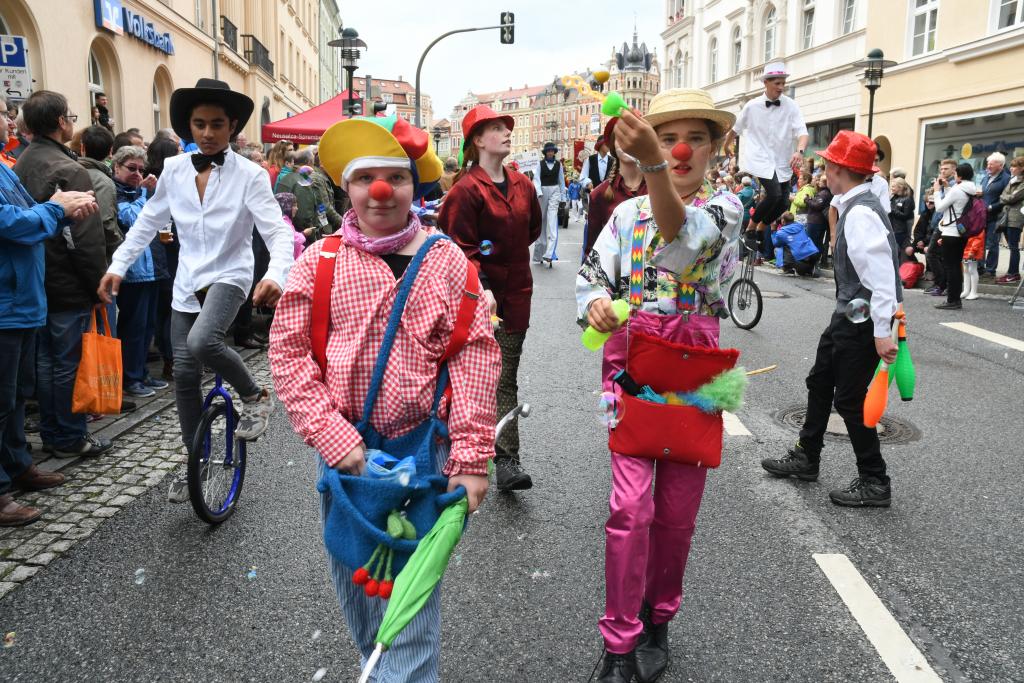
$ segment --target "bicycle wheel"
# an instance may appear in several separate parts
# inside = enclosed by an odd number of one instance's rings
[[[762,316],[762,296],[758,286],[752,279],[742,278],[735,281],[730,288],[728,299],[731,318],[738,328],[749,330],[756,326]]]
[[[202,520],[212,525],[221,523],[232,515],[241,492],[244,479],[246,460],[245,442],[228,435],[227,406],[223,403],[217,403],[206,410],[203,414],[194,439],[187,467],[187,475],[190,501],[195,512]],[[236,412],[233,422],[237,421],[238,417]]]

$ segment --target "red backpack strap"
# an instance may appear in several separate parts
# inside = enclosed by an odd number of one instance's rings
[[[323,239],[316,268],[311,311],[311,346],[313,358],[320,367],[322,375],[326,376],[326,352],[327,340],[330,323],[330,301],[337,254],[342,243],[340,235],[330,235]]]
[[[448,360],[457,354],[465,345],[480,297],[480,284],[478,272],[474,264],[470,261],[467,266],[467,276],[452,335],[439,364]]]

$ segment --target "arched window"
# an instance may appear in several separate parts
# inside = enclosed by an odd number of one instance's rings
[[[742,48],[742,41],[741,30],[739,26],[733,28],[732,37],[732,71],[733,75],[738,74],[741,68]]]
[[[99,93],[104,92],[103,75],[99,63],[94,52],[90,49],[88,64],[88,85],[90,106],[94,105],[96,96]]]
[[[670,60],[665,75],[666,84],[666,88],[670,89],[674,87],[672,79],[673,74],[675,65],[674,61]]]
[[[684,53],[679,70],[681,83],[681,87],[689,87],[689,73],[688,73],[690,62],[690,57],[689,53]]]
[[[160,94],[158,90],[156,82],[154,81],[152,88],[153,130],[158,131],[161,127],[161,105]]]
[[[8,27],[8,25],[4,19],[1,13],[0,16],[0,34],[7,35],[12,34]]]
[[[777,14],[774,6],[769,6],[765,16],[764,27],[764,48],[763,61],[768,62],[775,56],[776,50],[778,22],[777,21]]]
[[[684,70],[684,56],[681,51],[677,51],[675,62],[675,72],[672,79],[673,81],[673,87],[678,88],[684,87],[683,68]]]
[[[713,84],[718,81],[718,45],[717,38],[712,38],[709,47],[709,82]]]

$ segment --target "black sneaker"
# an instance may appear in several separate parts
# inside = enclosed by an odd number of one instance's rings
[[[652,624],[650,614],[650,607],[645,602],[640,618],[644,625],[644,630],[639,639],[635,651],[636,673],[636,680],[640,683],[653,683],[658,680],[669,664],[668,629],[668,623],[658,624]]]
[[[113,444],[109,439],[95,436],[91,434],[87,435],[69,447],[61,448],[55,448],[54,453],[55,457],[63,459],[78,457],[95,457],[111,449]]]
[[[636,671],[635,651],[622,655],[605,651],[602,668],[597,679],[598,683],[632,683]]]
[[[494,459],[497,489],[503,492],[519,490],[526,490],[532,488],[532,479],[528,473],[524,472],[519,462],[509,457],[498,457]]]
[[[891,503],[891,486],[887,483],[883,483],[875,477],[857,478],[852,481],[848,488],[832,490],[828,496],[834,504],[851,507],[889,507]]]
[[[817,481],[819,473],[819,462],[810,462],[808,454],[798,441],[793,448],[789,449],[785,457],[778,459],[764,458],[761,462],[762,468],[777,477],[785,477],[792,476],[805,481]]]
[[[962,310],[962,302],[945,302],[936,305],[935,308],[941,310]]]

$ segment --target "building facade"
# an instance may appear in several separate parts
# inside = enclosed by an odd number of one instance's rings
[[[319,0],[220,0],[216,3],[197,0],[98,0],[61,3],[58,13],[52,0],[4,0],[0,5],[0,35],[23,36],[34,89],[50,89],[66,95],[72,112],[79,116],[77,127],[88,125],[96,93],[106,93],[115,132],[136,126],[147,139],[170,123],[168,105],[173,89],[193,86],[199,77],[216,77],[252,98],[257,108],[244,131],[250,141],[258,141],[260,125],[304,110],[318,103],[320,77],[318,36]]]
[[[896,66],[886,69],[874,103],[873,132],[877,143],[886,154],[882,167],[901,166],[920,196],[936,175],[939,162],[945,158],[971,163],[977,172],[984,168],[986,156],[997,151],[1011,157],[1024,155],[1024,74],[1019,67],[1024,50],[1024,1],[1018,0],[901,0],[897,3],[874,0],[870,3],[867,37],[869,46],[882,49],[886,58],[898,62]],[[869,101],[865,92],[860,104],[861,116],[867,116]]]
[[[364,113],[368,115],[372,112],[367,102],[375,101],[385,103],[389,107],[388,111],[394,113],[410,122],[415,122],[415,89],[414,85],[403,80],[401,75],[396,79],[378,78],[371,76],[373,93],[367,93],[366,77],[353,77],[353,91],[355,98],[364,100]],[[429,129],[433,116],[432,105],[430,96],[421,92],[421,127]],[[342,91],[347,91],[347,83]]]
[[[664,42],[664,81],[667,88],[690,87],[708,90],[718,107],[737,113],[747,101],[763,92],[761,79],[766,61],[784,60],[790,74],[788,94],[797,100],[808,126],[810,137],[808,154],[827,145],[838,130],[860,128],[859,116],[862,93],[861,70],[852,65],[867,53],[866,35],[869,0],[665,0],[666,27],[662,35]],[[879,5],[893,4],[880,0]]]
[[[318,45],[319,67],[319,98],[318,103],[323,103],[340,93],[342,89],[341,78],[344,73],[341,67],[340,50],[328,45],[329,41],[339,38],[343,25],[336,0],[319,0]]]

